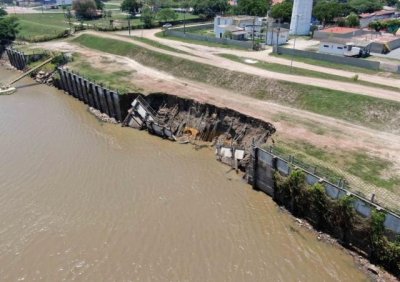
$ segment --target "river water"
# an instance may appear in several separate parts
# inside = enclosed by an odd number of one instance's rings
[[[57,281],[85,280],[98,281],[366,281],[367,277],[356,268],[351,257],[338,249],[317,240],[314,235],[300,227],[276,206],[268,196],[254,191],[225,166],[217,162],[209,149],[194,150],[190,145],[180,145],[151,136],[144,132],[98,122],[87,110],[86,106],[73,98],[47,86],[37,85],[27,78],[20,82],[18,92],[10,96],[0,96],[0,281],[32,281],[36,280]],[[0,80],[4,81],[18,73],[0,69]]]

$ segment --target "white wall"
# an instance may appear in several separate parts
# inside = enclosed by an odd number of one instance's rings
[[[267,33],[266,44],[269,45],[276,45],[278,33],[277,32],[269,31]],[[278,45],[286,44],[288,40],[289,35],[288,31],[283,31],[285,32],[279,32]]]
[[[325,42],[321,42],[319,48],[319,52],[322,53],[328,54],[339,55],[343,56],[346,47],[344,44]]]

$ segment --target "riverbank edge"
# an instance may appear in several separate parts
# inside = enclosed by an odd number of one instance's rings
[[[328,234],[317,230],[313,227],[311,223],[306,220],[299,218],[295,216],[289,211],[274,201],[281,210],[290,216],[294,223],[296,223],[299,227],[312,233],[317,239],[326,243],[334,246],[344,251],[348,254],[352,256],[356,267],[360,270],[364,272],[372,281],[399,281],[397,278],[385,270],[379,268],[372,264],[367,258],[365,253],[360,252],[344,247],[339,241]],[[94,115],[98,119],[102,122],[109,122],[103,114],[96,111],[90,110],[90,107],[88,105],[88,112]],[[15,71],[15,68],[10,65],[7,61],[3,60],[0,62],[0,66],[4,65],[7,69]],[[54,80],[50,83],[46,83],[44,80],[43,84],[57,88],[59,90],[63,91],[53,83],[58,80]],[[41,83],[37,79],[36,82]],[[109,123],[115,124],[113,121]],[[182,97],[176,96],[180,99]],[[245,175],[243,172],[243,176]]]

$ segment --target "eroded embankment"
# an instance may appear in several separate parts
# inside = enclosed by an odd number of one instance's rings
[[[244,151],[244,156],[239,158],[239,167],[245,168],[249,162],[249,158],[253,145],[260,145],[265,143],[271,135],[275,133],[276,129],[272,124],[246,115],[231,109],[218,107],[214,105],[163,93],[154,93],[146,96],[140,95],[140,100],[144,107],[153,118],[150,125],[148,118],[142,118],[139,113],[140,109],[133,107],[124,123],[133,127],[146,127],[151,133],[155,133],[179,142],[200,140],[201,141],[211,142],[219,147],[229,148],[233,150],[237,150]],[[164,132],[166,130],[171,133],[170,135],[162,133],[158,134],[152,129],[154,124]],[[222,154],[221,158],[233,159],[234,157],[229,157]],[[230,164],[230,159],[224,161]],[[138,119],[142,119],[141,123]]]

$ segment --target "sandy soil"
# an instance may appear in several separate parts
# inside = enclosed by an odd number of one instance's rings
[[[400,175],[400,137],[394,134],[382,132],[340,120],[264,101],[258,100],[205,84],[174,77],[158,70],[146,67],[133,60],[96,51],[72,44],[65,41],[53,41],[39,44],[39,47],[68,52],[78,52],[84,55],[83,57],[94,66],[100,68],[106,68],[111,71],[123,70],[132,71],[131,80],[135,86],[143,89],[145,93],[158,92],[168,93],[190,98],[203,102],[211,103],[221,107],[228,107],[248,115],[273,123],[277,129],[277,133],[274,138],[277,143],[281,140],[303,141],[330,151],[360,151],[389,160],[393,163],[393,173]],[[375,192],[379,201],[385,201],[391,206],[397,206],[400,201],[400,196],[386,190],[364,184],[360,179],[355,178],[355,183],[360,185],[364,194],[370,196]],[[178,55],[207,61],[208,52],[202,53],[198,50],[192,51],[196,55],[201,54],[204,58],[199,58],[188,55]],[[135,43],[147,48],[161,51],[158,49],[136,41]],[[324,131],[323,135],[315,133],[315,128],[320,128]],[[118,35],[98,34],[102,36],[117,37],[121,39]],[[280,115],[290,117],[289,119],[279,119]],[[185,47],[180,49],[190,52],[191,48]],[[220,53],[226,51],[219,48]],[[241,72],[243,64],[239,64]],[[162,43],[169,43],[163,39]],[[125,37],[127,41],[132,40]],[[204,45],[197,48],[202,49]],[[237,65],[232,63],[231,67]],[[314,128],[310,127],[311,123]]]

